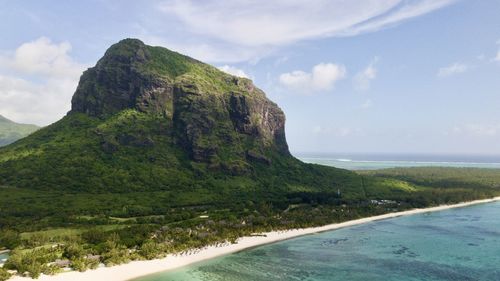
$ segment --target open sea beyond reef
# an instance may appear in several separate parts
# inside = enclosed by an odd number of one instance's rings
[[[313,163],[336,167],[351,170],[365,170],[380,169],[400,167],[460,167],[483,168],[500,168],[500,156],[496,155],[489,156],[485,155],[423,155],[401,154],[330,154],[308,153],[299,153],[295,156],[306,163]]]
[[[144,281],[205,281],[232,280],[249,281],[290,280],[329,281],[340,280],[345,281],[368,280],[374,281],[457,280],[465,281],[470,280],[500,280],[500,202],[395,218],[297,238],[255,248],[196,264],[173,271],[151,275],[137,280]]]

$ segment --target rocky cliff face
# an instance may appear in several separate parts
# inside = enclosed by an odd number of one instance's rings
[[[141,66],[151,59],[147,46],[138,40],[126,40],[114,45],[108,50],[103,58],[99,60],[95,67],[91,68],[84,72],[72,100],[72,108],[71,112],[80,112],[96,117],[108,117],[124,109],[135,108],[142,111],[160,113],[167,113],[166,105],[172,100],[173,84],[158,77],[142,70]]]
[[[211,66],[163,48],[148,46],[136,39],[126,39],[112,46],[96,66],[87,70],[82,76],[72,101],[72,109],[70,113],[84,113],[92,117],[107,118],[127,109],[131,109],[150,114],[161,116],[174,142],[187,151],[193,161],[207,163],[213,168],[222,168],[237,174],[248,172],[250,163],[256,161],[268,164],[272,163],[272,155],[290,156],[285,137],[285,115],[279,107],[265,96],[264,92],[253,85],[252,81],[226,74]]]

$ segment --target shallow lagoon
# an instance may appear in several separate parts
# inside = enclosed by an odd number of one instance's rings
[[[9,256],[8,253],[3,253],[1,254],[0,255],[0,265],[4,263],[4,259],[5,261],[8,257]]]
[[[308,280],[312,281],[327,280],[392,280],[396,281],[433,280],[500,280],[500,202],[471,206],[470,207],[396,218],[314,235],[306,236],[244,251],[179,269],[174,271],[149,276],[137,280],[144,281],[249,280]]]
[[[424,155],[386,155],[382,154],[374,155],[367,155],[359,154],[347,155],[343,154],[339,155],[317,154],[303,155],[298,154],[297,157],[304,162],[319,164],[351,170],[368,170],[392,168],[425,167],[451,167],[460,168],[464,167],[475,168],[500,168],[500,156],[460,156]]]

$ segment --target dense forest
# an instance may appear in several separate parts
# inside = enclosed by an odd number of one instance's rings
[[[232,193],[218,194],[216,200],[210,200],[201,192],[177,195],[167,191],[117,193],[97,193],[31,190],[8,187],[0,187],[0,222],[2,226],[0,233],[0,248],[12,249],[10,258],[0,273],[0,277],[8,275],[6,269],[28,274],[34,278],[42,273],[53,274],[60,272],[62,266],[69,266],[75,270],[84,271],[95,267],[102,263],[109,266],[136,260],[159,258],[171,253],[179,253],[215,244],[234,243],[240,237],[260,232],[317,226],[402,210],[468,201],[500,195],[500,171],[483,169],[437,168],[406,168],[360,172],[359,179],[365,187],[357,194],[343,194],[342,188],[326,192],[295,191],[286,193],[255,193],[236,190]]]

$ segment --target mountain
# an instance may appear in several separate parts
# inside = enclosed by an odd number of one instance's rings
[[[180,146],[188,152],[191,159],[197,162],[209,163],[212,168],[220,168],[236,173],[246,173],[252,157],[258,160],[267,161],[266,155],[273,151],[289,155],[284,132],[285,116],[278,106],[267,99],[262,91],[254,86],[250,80],[227,75],[210,66],[163,48],[148,47],[138,40],[125,40],[109,49],[97,65],[84,73],[72,101],[72,109],[70,114],[82,113],[92,117],[107,118],[127,110],[161,118],[165,127],[163,133],[170,134],[172,143]],[[153,145],[150,139],[154,134],[144,135],[142,140],[130,135],[114,136],[114,140],[102,139],[107,150],[114,150],[120,145],[133,142],[145,145]]]
[[[26,124],[22,124],[16,123],[0,115],[0,146],[4,146],[14,142],[17,140],[22,138],[26,136],[39,129],[39,127],[35,125]]]
[[[348,171],[302,163],[289,153],[285,137],[285,116],[282,110],[248,79],[232,76],[204,63],[161,47],[151,47],[136,39],[125,39],[110,47],[96,65],[84,72],[72,100],[72,109],[63,119],[14,144],[0,150],[0,185],[36,189],[76,191],[83,192],[186,191],[211,195],[199,200],[206,202],[224,197],[226,201],[241,193],[257,196],[283,196],[291,192],[336,192],[340,187],[345,194],[360,195],[362,189],[360,176]]]
[[[366,172],[362,174],[336,168],[304,163],[290,155],[285,136],[285,117],[283,111],[249,80],[228,75],[211,66],[161,47],[152,47],[134,39],[126,39],[110,47],[96,65],[84,72],[72,100],[72,109],[64,118],[0,149],[0,249],[12,249],[9,259],[0,273],[6,276],[5,268],[36,278],[42,273],[51,274],[58,271],[52,262],[69,259],[73,269],[80,271],[97,267],[101,262],[109,266],[134,260],[151,259],[226,242],[235,242],[237,238],[267,231],[315,226],[413,208],[485,198],[500,194],[498,171],[458,170],[406,170]]]

